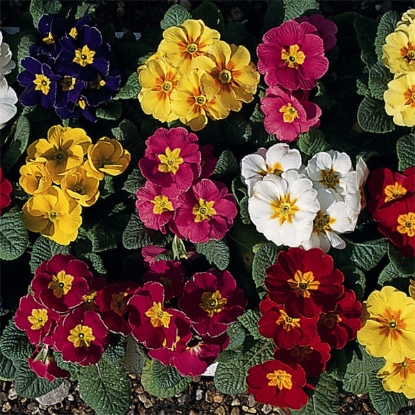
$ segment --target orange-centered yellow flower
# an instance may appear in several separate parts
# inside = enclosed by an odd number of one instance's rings
[[[52,290],[54,295],[58,298],[60,298],[68,293],[72,288],[72,282],[75,278],[64,271],[59,271],[57,274],[52,276],[52,280],[48,283],[48,288]]]
[[[310,291],[318,290],[320,282],[316,280],[312,271],[304,272],[297,270],[294,275],[293,279],[288,279],[287,281],[291,289],[295,291],[296,297],[301,296],[305,298],[310,298],[311,294]]]
[[[297,199],[291,200],[291,196],[288,192],[287,194],[283,195],[278,199],[274,199],[271,206],[273,213],[269,219],[274,219],[279,218],[280,225],[287,221],[288,223],[292,223],[293,217],[299,210],[299,208],[296,204]]]
[[[20,168],[20,174],[19,183],[25,192],[31,195],[36,194],[42,193],[46,192],[49,187],[52,186],[52,180],[48,171],[46,167],[46,159],[38,158],[38,161],[29,162],[24,165]]]
[[[266,377],[269,380],[268,385],[269,386],[277,387],[279,390],[288,389],[288,390],[292,389],[292,375],[283,370],[277,370],[275,371],[267,374]]]

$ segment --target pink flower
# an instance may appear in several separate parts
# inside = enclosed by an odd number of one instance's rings
[[[300,134],[308,131],[310,127],[319,125],[319,118],[322,113],[321,109],[313,102],[298,99],[277,86],[267,88],[266,97],[261,99],[261,110],[265,113],[264,127],[268,133],[276,135],[277,140],[284,142],[290,142],[295,140]]]
[[[285,22],[278,27],[272,29],[265,33],[262,39],[263,43],[259,44],[257,48],[258,62],[258,71],[264,75],[264,79],[267,85],[272,86],[278,85],[291,90],[303,89],[308,90],[312,89],[316,84],[316,80],[320,78],[326,73],[329,64],[328,60],[324,55],[324,50],[323,41],[316,33],[316,27],[306,22],[300,23],[293,20]]]
[[[322,38],[324,45],[324,50],[327,51],[333,48],[337,42],[336,35],[338,29],[335,23],[325,18],[320,14],[314,14],[310,16],[303,16],[293,19],[299,23],[303,22],[307,22],[316,27],[315,34]]]
[[[143,257],[144,262],[151,264],[152,264],[158,261],[157,257],[162,254],[168,255],[172,253],[170,251],[164,247],[159,246],[155,245],[146,245],[146,246],[142,248],[141,253]]]
[[[40,377],[48,380],[51,382],[58,378],[65,378],[69,377],[69,372],[58,367],[52,352],[46,344],[41,349],[37,348],[32,355],[28,360],[28,364],[31,370],[35,373]]]
[[[214,182],[209,179],[203,179],[193,186],[190,190],[179,197],[176,217],[174,221],[180,234],[194,243],[207,242],[211,239],[221,240],[232,226],[237,210],[234,198],[228,191],[225,184],[218,182]]]
[[[11,204],[11,197],[10,195],[12,191],[12,186],[10,182],[7,178],[3,178],[2,168],[0,166],[0,215],[2,214],[2,210]]]
[[[144,156],[139,162],[139,167],[144,177],[156,185],[166,188],[174,187],[181,192],[188,190],[194,181],[200,176],[201,170],[201,156],[198,143],[198,137],[193,133],[188,133],[187,130],[181,127],[169,129],[158,128],[155,133],[146,140],[147,147],[145,151]]]

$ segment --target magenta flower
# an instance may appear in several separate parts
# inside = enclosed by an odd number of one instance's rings
[[[214,146],[210,144],[206,144],[200,147],[201,157],[201,161],[202,171],[200,175],[199,179],[207,178],[209,177],[214,173],[218,159],[218,157],[212,155],[212,154],[214,150]]]
[[[143,257],[144,262],[151,264],[158,261],[157,257],[162,254],[168,255],[172,252],[170,251],[164,247],[159,246],[155,245],[146,245],[146,246],[142,248],[141,253]]]
[[[182,192],[188,190],[194,181],[200,176],[201,170],[201,156],[198,143],[198,138],[194,133],[190,133],[185,129],[180,127],[170,129],[160,128],[155,131],[155,133],[146,140],[147,147],[143,157],[139,162],[139,167],[144,177],[156,185],[166,188],[174,186],[178,191]]]
[[[258,62],[258,71],[264,75],[264,79],[267,85],[272,87],[277,85],[291,90],[295,90],[299,89],[310,90],[316,85],[316,81],[326,73],[329,64],[328,60],[324,55],[324,50],[323,41],[316,33],[316,27],[306,22],[300,23],[293,20],[285,22],[278,27],[272,29],[265,33],[262,39],[263,43],[259,44],[257,48]]]
[[[277,140],[284,142],[293,142],[300,134],[308,131],[310,127],[319,125],[319,118],[322,113],[321,109],[314,103],[306,100],[299,100],[293,95],[286,92],[278,86],[274,86],[267,89],[265,97],[261,99],[261,110],[265,113],[264,127],[268,133],[276,135]]]
[[[229,271],[220,271],[212,269],[207,272],[200,272],[193,275],[192,279],[186,282],[183,294],[179,300],[179,308],[184,311],[191,320],[196,331],[200,335],[214,337],[223,334],[226,330],[229,324],[237,320],[237,317],[243,314],[247,301],[242,290],[238,287],[234,278]]]
[[[58,367],[52,352],[49,347],[49,346],[45,345],[40,349],[36,349],[28,360],[28,364],[31,370],[35,373],[40,377],[48,380],[51,382],[58,378],[65,378],[69,377],[69,372]]]
[[[209,179],[203,179],[193,186],[190,190],[179,197],[176,216],[174,221],[180,234],[194,243],[207,242],[211,239],[221,240],[233,224],[233,220],[237,214],[237,210],[234,198],[228,191],[226,185],[220,182],[214,182]]]

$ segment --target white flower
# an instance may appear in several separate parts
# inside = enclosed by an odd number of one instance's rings
[[[367,178],[369,174],[369,170],[366,164],[362,158],[359,159],[356,165],[356,171],[351,173],[348,180],[347,187],[347,192],[344,198],[348,206],[353,209],[357,216],[366,205],[366,200],[364,188]]]
[[[279,176],[284,172],[291,169],[298,170],[301,166],[301,153],[296,149],[290,149],[289,145],[284,143],[279,143],[270,147],[269,149],[261,148],[255,153],[244,157],[241,161],[241,170],[242,182],[248,186],[248,196],[252,195],[254,184],[260,181],[269,174],[273,174]]]
[[[320,205],[317,199],[317,191],[313,189],[311,180],[294,170],[290,170],[283,173],[279,176],[274,174],[267,175],[263,180],[255,184],[253,193],[248,202],[248,209],[250,217],[259,232],[263,233],[267,239],[278,245],[287,245],[291,247],[299,247],[302,241],[309,239],[313,228],[313,221],[320,208]]]
[[[8,86],[7,80],[0,74],[0,130],[4,127],[6,122],[13,118],[17,111],[17,107],[15,105],[18,99],[16,93],[12,88]]]
[[[14,61],[12,59],[11,61],[12,55],[12,53],[7,43],[3,43],[3,35],[0,30],[0,75],[4,75],[9,74],[16,65]]]

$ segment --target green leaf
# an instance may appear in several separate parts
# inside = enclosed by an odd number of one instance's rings
[[[84,16],[84,15],[93,13],[98,6],[98,4],[88,4],[84,2],[81,3],[81,4],[77,6],[76,12],[74,18],[77,19],[78,19]]]
[[[252,276],[258,292],[261,299],[266,295],[267,291],[265,287],[264,283],[266,276],[265,272],[267,268],[275,263],[278,252],[278,248],[275,244],[271,243],[267,243],[260,246],[254,256],[252,266]]]
[[[231,113],[227,118],[221,125],[223,129],[228,141],[232,144],[237,145],[243,144],[248,142],[252,136],[252,127],[250,123],[246,121],[246,120],[241,114],[237,113]]]
[[[384,100],[383,96],[384,92],[388,89],[388,82],[394,78],[389,70],[382,64],[384,63],[376,62],[371,68],[369,72],[369,77],[368,86],[370,90],[372,97],[379,100]]]
[[[399,161],[398,166],[399,171],[402,171],[410,167],[415,166],[415,150],[414,152],[415,144],[415,133],[410,134],[402,137],[398,139],[396,147],[397,149],[397,155]]]
[[[223,16],[221,12],[215,4],[208,1],[205,1],[192,11],[192,19],[200,19],[204,21],[205,25],[212,29],[215,29],[222,33],[224,29],[224,20]]]
[[[34,28],[38,28],[38,23],[43,14],[57,14],[61,11],[62,5],[58,0],[32,0],[30,4],[30,8],[29,9],[33,19]]]
[[[145,227],[143,222],[139,219],[138,214],[131,214],[130,219],[123,233],[122,238],[123,246],[127,249],[133,250],[134,249],[138,249],[153,243],[152,242],[150,231]]]
[[[368,85],[368,75],[363,74],[361,77],[356,80],[356,86],[357,88],[356,93],[363,96],[370,96],[371,94]]]
[[[123,367],[119,363],[115,364],[110,364],[103,359],[95,365],[84,367],[78,374],[78,379],[80,394],[83,400],[96,411],[97,415],[124,415],[130,407],[131,400],[130,391],[130,380]]]
[[[141,87],[139,82],[137,73],[133,72],[128,78],[126,84],[122,86],[115,96],[114,96],[113,100],[126,99],[137,99],[139,91],[140,91]]]
[[[234,177],[238,173],[239,169],[239,165],[236,158],[233,153],[229,150],[224,150],[219,157],[215,169],[214,173],[217,178],[221,179],[225,177]]]
[[[301,134],[297,143],[300,151],[309,156],[311,156],[319,152],[326,151],[330,149],[332,145],[325,140],[323,132],[317,128],[311,127],[309,131]]]
[[[389,243],[388,248],[388,256],[391,262],[396,269],[400,276],[405,275],[409,276],[415,274],[415,263],[413,259],[408,257],[403,254],[401,250],[391,243]]]
[[[13,362],[13,360],[8,358],[2,354],[1,349],[0,351],[0,380],[9,381],[13,381],[16,377],[17,368],[16,367]]]
[[[243,326],[254,340],[264,340],[264,337],[259,333],[258,328],[258,321],[261,316],[260,312],[258,310],[248,309],[244,314],[239,317],[237,321]]]
[[[170,398],[186,389],[186,387],[192,382],[192,377],[183,377],[173,366],[165,366],[157,360],[146,359],[141,376],[141,383],[146,391],[151,394],[161,398]]]
[[[385,13],[381,18],[379,22],[375,42],[375,49],[377,56],[378,62],[382,62],[382,56],[383,54],[382,47],[386,42],[385,40],[388,35],[394,31],[396,27],[396,23],[400,20],[400,15],[395,11],[390,10]]]
[[[318,80],[320,81],[317,81],[317,91],[313,99],[314,102],[323,110],[327,110],[331,108],[335,105],[336,105],[336,101],[334,97],[329,93],[327,91],[322,81]]]
[[[37,42],[37,36],[33,33],[29,33],[23,36],[22,36],[19,44],[17,52],[17,56],[15,60],[17,63],[18,71],[19,73],[26,69],[21,65],[22,58],[23,59],[26,57],[30,56],[29,50],[31,46]]]
[[[284,0],[285,8],[285,14],[284,21],[294,19],[301,16],[308,10],[319,10],[319,3],[314,0]]]
[[[121,117],[122,113],[122,106],[121,102],[116,101],[112,101],[107,104],[97,109],[96,114],[97,117],[103,119],[116,121],[117,120]]]
[[[377,281],[378,285],[383,286],[388,282],[392,281],[393,279],[402,277],[402,274],[398,272],[396,268],[392,263],[388,263],[385,267],[380,273]]]
[[[0,338],[0,351],[6,358],[10,359],[15,362],[18,360],[27,360],[28,357],[30,357],[33,351],[33,347],[30,343],[25,332],[18,329],[15,325],[13,318],[4,329]]]
[[[229,337],[229,343],[227,347],[226,346],[226,350],[237,350],[242,346],[244,342],[246,337],[246,333],[243,326],[240,322],[236,321],[237,322],[232,323],[228,326],[227,333]]]
[[[327,363],[326,370],[329,375],[338,381],[342,382],[344,378],[345,373],[347,369],[347,366],[350,360],[347,353],[348,349],[344,348],[340,350],[332,349],[330,353],[331,357]]]
[[[226,239],[216,240],[212,239],[205,243],[196,243],[195,246],[197,252],[204,255],[209,262],[215,265],[219,270],[224,270],[228,267],[230,259],[230,255],[229,248],[227,244]]]
[[[87,252],[79,257],[79,259],[83,260],[88,263],[89,267],[97,274],[101,276],[107,275],[108,273],[105,267],[104,263],[102,259],[98,254],[91,252]]]
[[[144,186],[146,181],[146,180],[142,175],[139,169],[138,168],[134,168],[125,181],[123,186],[122,189],[131,194],[135,195],[138,189],[139,188]]]
[[[263,22],[262,31],[264,33],[269,30],[280,25],[284,19],[284,4],[282,0],[273,0],[268,6],[266,10]]]
[[[364,16],[359,16],[354,20],[353,24],[356,31],[356,35],[359,46],[361,50],[361,57],[362,61],[370,67],[376,63],[377,59],[374,43],[376,38],[377,24],[375,20]]]
[[[43,262],[50,259],[55,255],[59,253],[64,254],[69,254],[70,252],[69,247],[67,246],[60,245],[50,239],[43,236],[39,236],[33,245],[31,254],[31,258],[29,262],[30,268],[32,273],[34,273],[37,267]]]
[[[104,353],[103,358],[106,362],[110,364],[117,363],[121,358],[125,356],[127,344],[126,338],[120,334],[116,334],[112,333],[111,336],[111,340]]]
[[[353,290],[356,294],[357,300],[363,300],[366,284],[366,278],[364,273],[358,267],[350,266],[344,266],[339,269],[344,274],[345,280],[345,286]]]
[[[367,271],[375,267],[380,261],[386,253],[387,249],[388,243],[386,238],[379,238],[379,239],[363,242],[356,243],[352,242],[348,242],[346,247],[343,251],[335,254],[341,256],[342,260],[341,262],[347,265],[354,264],[362,270]]]
[[[163,19],[160,23],[161,28],[164,30],[170,27],[177,26],[181,25],[184,21],[192,17],[185,7],[176,4],[170,7],[166,12]]]
[[[25,251],[28,244],[28,232],[26,228],[21,210],[17,207],[13,207],[7,212],[0,216],[0,259],[10,261],[19,258]]]
[[[364,97],[359,106],[357,114],[357,119],[359,124],[362,129],[368,132],[377,133],[385,133],[390,132],[395,130],[395,125],[393,122],[392,117],[388,116],[385,111],[385,105],[384,101],[380,100],[370,97]]]

